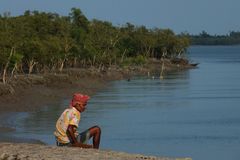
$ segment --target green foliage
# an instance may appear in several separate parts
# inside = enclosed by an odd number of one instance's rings
[[[138,55],[137,57],[133,59],[133,64],[140,65],[142,65],[146,63],[146,58],[142,55]]]
[[[206,32],[207,31],[201,31],[203,32],[198,35],[191,35],[190,37],[192,46],[193,45],[239,45],[240,43],[240,32],[236,32],[232,31],[228,34],[230,35],[211,35]]]
[[[40,72],[46,69],[51,70],[57,69],[61,71],[63,67],[82,66],[94,66],[96,67],[103,66],[107,67],[113,65],[141,65],[145,64],[148,58],[161,58],[162,56],[169,57],[180,56],[186,52],[186,48],[190,45],[188,35],[176,35],[171,29],[148,29],[144,26],[135,26],[129,22],[120,27],[113,26],[111,22],[96,20],[96,19],[89,21],[85,16],[80,9],[72,8],[68,16],[61,16],[55,13],[50,13],[35,11],[26,11],[23,15],[11,18],[10,13],[5,13],[4,16],[0,16],[0,70],[2,73],[5,65],[9,72],[19,64],[21,70],[25,73]],[[234,37],[238,36],[237,33],[232,32],[230,36]],[[13,48],[14,54],[9,56]]]
[[[23,55],[18,53],[16,53],[11,57],[10,62],[9,66],[11,70],[13,68],[14,68],[16,64],[20,63],[22,61]]]
[[[147,60],[144,56],[140,55],[136,56],[138,57],[131,57],[127,58],[122,62],[121,66],[126,66],[137,65],[138,66],[146,64]]]

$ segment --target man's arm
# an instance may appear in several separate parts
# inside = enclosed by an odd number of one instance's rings
[[[74,133],[75,133],[75,126],[73,125],[69,125],[67,131],[67,132],[73,143],[74,148],[75,147],[88,148],[93,148],[93,146],[91,145],[83,144],[77,141],[77,140]]]

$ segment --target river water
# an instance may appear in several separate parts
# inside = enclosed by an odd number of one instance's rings
[[[97,124],[102,128],[101,148],[150,155],[174,157],[191,157],[195,160],[240,160],[240,71],[240,46],[193,46],[189,48],[189,58],[195,62],[199,62],[199,68],[183,71],[178,71],[163,75],[165,79],[159,79],[159,74],[155,74],[153,80],[152,76],[148,77],[135,77],[129,81],[123,80],[110,83],[109,86],[92,97],[87,110],[82,114],[82,118],[79,130],[81,131]],[[15,132],[7,133],[6,137],[27,138],[38,139],[53,146],[55,142],[53,135],[56,120],[63,110],[69,104],[69,99],[65,99],[60,105],[50,107],[46,106],[40,111],[31,113],[15,113],[14,119],[9,119],[0,123],[3,125],[9,125],[17,129]],[[2,115],[0,119],[4,119],[6,115]]]

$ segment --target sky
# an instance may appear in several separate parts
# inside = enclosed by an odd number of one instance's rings
[[[148,28],[163,28],[161,29],[169,28],[178,34],[182,32],[187,32],[191,34],[200,34],[203,30],[210,34],[215,35],[215,34],[222,35],[228,34],[231,31],[240,31],[240,23],[239,19],[240,13],[240,0],[0,0],[0,14],[6,12],[10,12],[12,16],[22,15],[27,10],[34,10],[57,13],[61,15],[68,15],[73,7],[80,8],[83,13],[89,20],[96,19],[112,22],[113,25],[120,26],[125,24],[128,22],[138,26],[144,25]]]

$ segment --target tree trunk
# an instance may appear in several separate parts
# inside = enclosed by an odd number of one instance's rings
[[[161,79],[165,78],[163,77],[164,67],[164,58],[162,61],[161,71],[160,75],[160,79]]]
[[[145,55],[149,58],[151,55],[151,48],[150,46],[147,50],[147,55]]]
[[[14,73],[17,68],[17,63],[15,63],[14,68],[12,70],[11,75],[11,79],[14,75]]]
[[[31,61],[30,59],[29,66],[29,70],[28,74],[30,75],[32,73],[34,66],[38,63],[36,62],[32,59]]]
[[[60,66],[59,71],[62,72],[64,65],[65,59],[60,62]]]
[[[112,60],[110,56],[109,58],[109,66],[110,68],[112,64]]]
[[[182,51],[181,49],[178,53],[178,58],[180,58],[182,53]]]
[[[122,55],[121,60],[121,64],[123,62],[125,54],[127,50],[125,49]]]
[[[163,77],[163,73],[165,68],[164,69],[165,65],[164,67],[165,56],[167,55],[167,52],[163,52],[162,59],[161,57],[162,64],[161,68],[160,79],[161,79],[165,78]]]
[[[77,65],[77,57],[74,57],[73,67],[76,67]]]
[[[3,84],[7,84],[6,83],[7,69],[10,62],[12,56],[14,52],[14,47],[12,47],[10,54],[8,58],[8,60],[6,64],[5,65],[3,72],[2,78]]]
[[[96,59],[96,55],[94,55],[93,62],[92,61],[92,66],[96,65],[95,64]]]

